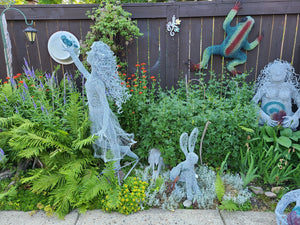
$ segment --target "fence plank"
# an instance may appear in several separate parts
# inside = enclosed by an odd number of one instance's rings
[[[176,85],[180,74],[189,74],[188,68],[185,63],[190,58],[193,63],[199,63],[203,56],[203,52],[207,46],[220,44],[224,39],[224,32],[222,28],[222,24],[226,16],[235,3],[231,1],[217,0],[213,1],[158,3],[124,4],[122,8],[133,13],[132,18],[137,19],[139,28],[146,34],[137,41],[134,41],[125,49],[129,74],[135,72],[135,65],[138,61],[147,63],[150,76],[160,74],[162,87],[169,87]],[[281,58],[292,62],[297,72],[300,73],[299,23],[300,1],[296,0],[248,0],[242,2],[242,7],[232,25],[236,24],[241,17],[249,15],[255,18],[256,25],[249,35],[248,42],[253,41],[259,32],[263,32],[264,36],[260,46],[251,51],[246,52],[248,59],[244,65],[236,67],[241,71],[254,69],[248,79],[253,81],[265,65],[276,58]],[[22,10],[29,20],[33,19],[38,30],[37,42],[32,45],[27,42],[22,32],[25,27],[24,18],[18,12],[11,10],[7,12],[8,28],[11,35],[14,73],[22,71],[23,60],[24,56],[33,68],[48,72],[52,72],[57,64],[49,56],[47,48],[47,42],[51,34],[59,30],[66,30],[74,33],[77,38],[84,41],[90,26],[93,22],[86,16],[86,11],[98,5],[34,5],[15,6]],[[213,56],[208,64],[208,68],[202,71],[207,72],[212,69],[220,75],[227,71],[222,66],[230,60],[218,56]],[[172,37],[166,32],[166,23],[170,21],[173,15],[182,20],[179,33]],[[59,73],[76,70],[73,64],[69,66],[63,66]],[[5,68],[4,54],[0,53],[0,67]],[[3,71],[0,78],[5,78],[7,74]],[[190,78],[194,78],[194,73],[190,73]],[[4,44],[0,43],[0,47],[2,50]],[[0,12],[5,8],[1,5]],[[206,75],[206,80],[210,78]]]
[[[149,21],[149,47],[150,45],[149,54],[149,58],[147,62],[146,61],[147,65],[149,77],[154,76],[157,78],[160,73],[161,61],[161,34],[162,30],[164,31],[165,26],[161,27],[160,24],[160,19],[154,19]]]

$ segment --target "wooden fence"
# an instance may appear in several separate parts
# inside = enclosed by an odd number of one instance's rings
[[[235,0],[214,0],[216,1],[155,3],[139,4],[125,4],[123,8],[132,13],[132,18],[137,20],[138,26],[144,35],[129,45],[126,50],[129,75],[135,71],[135,64],[145,62],[150,76],[160,76],[162,87],[168,87],[175,86],[179,78],[187,75],[189,79],[194,77],[193,73],[189,72],[187,63],[189,59],[197,64],[201,59],[204,50],[207,46],[221,44],[225,37],[222,25],[226,16],[235,3]],[[249,42],[253,41],[259,34],[263,33],[264,37],[258,47],[251,51],[246,51],[248,59],[246,63],[238,67],[238,70],[251,72],[248,80],[255,80],[261,69],[269,62],[277,58],[291,62],[299,74],[300,70],[300,53],[299,24],[300,0],[248,0],[242,1],[242,7],[232,25],[238,22],[241,17],[249,15],[255,19],[255,26],[250,33],[248,38]],[[47,49],[47,42],[51,34],[59,30],[66,30],[72,32],[79,40],[84,40],[92,21],[87,18],[86,11],[98,5],[43,5],[29,6],[18,6],[30,20],[35,20],[34,26],[38,31],[37,43],[33,44],[27,43],[22,30],[26,27],[23,17],[16,11],[7,11],[6,15],[12,42],[14,73],[22,72],[23,58],[26,58],[31,66],[36,69],[40,69],[46,72],[52,72],[57,64],[50,58]],[[218,56],[212,56],[207,71],[212,69],[222,77],[226,70],[226,64],[229,60]],[[181,20],[180,31],[172,37],[166,29],[166,25],[174,15]],[[1,79],[6,76],[3,51],[0,56]],[[61,67],[61,75],[67,71],[73,73],[75,69],[74,64]],[[0,49],[4,49],[1,41]],[[5,7],[0,7],[1,12]]]

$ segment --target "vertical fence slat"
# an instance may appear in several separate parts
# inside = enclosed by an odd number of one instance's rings
[[[280,57],[281,47],[282,40],[283,36],[283,32],[284,18],[285,20],[284,15],[278,15],[275,17],[274,15],[274,24],[272,32],[272,40],[270,48],[270,56],[269,61],[273,61],[275,59]]]
[[[223,17],[215,17],[214,24],[214,45],[220,45],[224,40],[224,36],[223,23],[225,18]],[[212,65],[213,71],[214,71],[216,75],[220,75],[222,76],[222,56],[218,55],[214,55],[213,58]]]
[[[169,88],[176,85],[176,81],[178,80],[179,66],[179,45],[178,47],[179,41],[179,36],[180,35],[176,34],[172,37],[167,31],[167,35],[166,40],[167,40],[166,51],[166,62],[165,66],[166,68],[166,82],[167,80],[166,86]],[[172,21],[172,18],[174,14],[178,19],[178,7],[174,6],[175,5],[171,5],[167,7],[167,22]],[[164,29],[166,30],[166,27]]]
[[[181,79],[182,79],[187,75],[189,75],[188,70],[188,64],[189,54],[190,46],[189,48],[190,36],[190,22],[191,22],[189,18],[183,18],[185,19],[181,19],[180,31],[181,32],[174,34],[179,36],[179,72],[180,70],[178,78]]]
[[[190,25],[191,31],[190,29],[191,34],[191,38],[190,43],[191,41],[190,52],[190,58],[191,62],[195,63],[195,64],[200,62],[200,57],[202,53],[201,43],[202,39],[201,32],[201,20],[194,18],[190,18],[191,22],[191,27]],[[190,74],[191,78],[190,76],[191,79],[197,78],[195,76],[195,73],[191,72]]]
[[[294,45],[294,41],[297,23],[297,15],[287,15],[286,28],[282,51],[282,59],[288,61],[288,62],[292,62],[293,54],[294,54],[292,50]]]
[[[257,76],[259,75],[261,68],[262,70],[267,63],[268,65],[269,59],[269,55],[272,38],[272,30],[273,16],[271,15],[267,15],[269,16],[263,16],[262,19],[262,29],[263,37],[260,44],[259,49],[260,47],[260,52],[257,69]]]
[[[247,80],[255,80],[255,76],[257,60],[257,54],[259,54],[259,47],[261,46],[256,46],[253,50],[247,51],[246,52],[247,56],[247,60],[245,64],[237,68],[243,67],[243,73],[245,70],[249,73],[251,70],[250,76],[247,77]],[[250,32],[248,36],[248,42],[250,43],[254,41],[259,36],[260,30],[260,23],[261,17],[259,16],[252,16],[255,21],[255,25],[254,26]]]
[[[149,77],[154,76],[157,78],[160,73],[161,59],[160,37],[160,33],[162,28],[160,26],[160,21],[159,19],[149,20],[149,39],[150,55],[149,62],[147,62],[148,71]]]

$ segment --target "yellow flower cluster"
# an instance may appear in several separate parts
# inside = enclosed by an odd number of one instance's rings
[[[141,181],[139,178],[134,177],[130,177],[126,179],[125,183],[122,187],[121,191],[119,193],[119,197],[120,203],[118,209],[119,212],[126,215],[141,210],[141,206],[142,206],[146,196],[145,191],[149,183]]]

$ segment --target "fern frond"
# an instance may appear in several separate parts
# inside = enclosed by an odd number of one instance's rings
[[[221,178],[220,174],[218,173],[216,177],[215,185],[215,189],[218,200],[221,202],[223,197],[225,193],[225,188],[223,180]]]
[[[34,192],[41,193],[45,191],[47,191],[47,192],[52,190],[57,186],[61,186],[65,183],[64,178],[64,176],[58,173],[52,172],[51,174],[47,175],[45,174],[40,176],[32,182],[33,184],[32,188],[30,189]]]
[[[65,116],[64,115],[65,122],[68,127],[69,132],[74,136],[77,136],[77,132],[83,120],[82,115],[84,114],[83,111],[83,107],[81,103],[81,101],[79,101],[80,94],[75,92],[72,92],[69,98],[68,105],[68,107],[67,105]]]
[[[233,211],[237,211],[238,209],[237,205],[236,204],[233,200],[225,200],[223,201],[222,201],[220,206],[218,208],[221,210]]]
[[[99,177],[99,173],[95,170],[87,170],[84,177],[82,178],[80,192],[80,198],[82,202],[86,201],[86,202],[90,201],[96,197],[100,194],[107,193],[111,187],[108,181],[103,175]]]
[[[72,145],[72,148],[76,149],[74,150],[78,150],[82,149],[82,148],[93,144],[96,139],[98,139],[98,137],[93,135],[94,136],[90,136],[82,140],[75,140]]]

